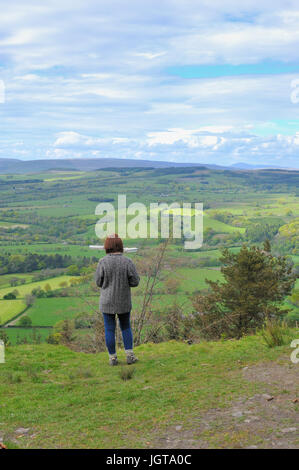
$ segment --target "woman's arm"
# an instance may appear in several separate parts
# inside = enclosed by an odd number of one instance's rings
[[[99,261],[95,275],[95,280],[96,284],[98,287],[102,287],[104,280],[104,270],[102,265]]]
[[[140,279],[135,266],[131,259],[128,265],[128,278],[129,286],[132,287],[136,287],[139,285]]]

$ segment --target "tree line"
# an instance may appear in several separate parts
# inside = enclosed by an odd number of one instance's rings
[[[75,258],[69,255],[53,254],[50,255],[33,253],[17,254],[6,253],[0,255],[0,275],[5,274],[22,273],[26,273],[44,269],[67,268],[74,265],[80,269],[88,266],[97,262],[99,260],[95,257],[89,258],[85,257]]]

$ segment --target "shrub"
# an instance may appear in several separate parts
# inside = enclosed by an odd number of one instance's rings
[[[79,276],[80,274],[80,270],[78,266],[74,264],[72,265],[67,268],[67,274],[73,276]]]
[[[261,334],[267,346],[270,348],[278,346],[282,346],[289,343],[290,338],[289,337],[289,330],[287,324],[283,321],[275,319],[268,319],[265,324],[262,330],[261,329]]]
[[[16,297],[15,293],[11,292],[3,296],[3,299],[6,300],[15,300],[16,298]]]
[[[144,338],[143,337],[143,342],[147,342],[158,343],[165,341],[165,333],[163,330],[163,324],[158,320],[154,318],[152,318],[150,323],[147,327]]]
[[[67,319],[59,322],[55,324],[54,329],[54,333],[59,333],[61,337],[61,342],[65,344],[67,344],[71,343],[74,338],[73,334],[74,332],[74,321],[72,320]]]
[[[289,312],[287,316],[286,315],[285,320],[289,326],[291,326],[296,327],[299,323],[299,311],[297,310],[298,311],[293,311]]]
[[[193,331],[195,324],[192,316],[184,314],[181,306],[174,304],[167,310],[165,317],[165,336],[164,340],[190,340],[193,335]]]
[[[93,323],[93,318],[91,315],[85,314],[79,314],[75,317],[74,322],[75,329],[80,329],[91,328],[91,327]]]
[[[9,338],[6,332],[7,331],[1,330],[0,331],[0,340],[2,340],[6,348],[10,343]]]
[[[49,344],[54,344],[56,345],[61,343],[62,339],[62,337],[60,333],[52,333],[47,337],[46,342]]]
[[[25,327],[31,327],[32,325],[32,320],[29,316],[25,315],[23,315],[20,319],[18,323],[20,326]]]
[[[173,294],[177,293],[180,283],[177,279],[173,278],[170,278],[165,281],[166,290],[168,294]]]
[[[35,301],[35,296],[31,294],[27,294],[26,296],[25,294],[25,302],[27,307],[29,307],[33,305]]]

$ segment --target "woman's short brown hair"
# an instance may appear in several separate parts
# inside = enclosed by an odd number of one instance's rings
[[[122,240],[118,235],[116,232],[115,234],[109,235],[106,239],[104,244],[104,248],[107,254],[108,253],[123,252],[123,244]]]

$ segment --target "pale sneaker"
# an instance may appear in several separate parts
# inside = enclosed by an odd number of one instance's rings
[[[129,364],[129,365],[134,363],[138,361],[138,358],[133,354],[135,353],[131,353],[127,354],[127,364]]]
[[[118,365],[118,360],[116,356],[112,356],[114,357],[110,357],[109,359],[109,363],[111,366],[115,366]]]

